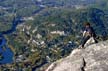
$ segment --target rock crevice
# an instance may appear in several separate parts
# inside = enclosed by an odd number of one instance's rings
[[[83,68],[82,66],[81,71],[85,71],[86,63],[85,59],[83,57]]]

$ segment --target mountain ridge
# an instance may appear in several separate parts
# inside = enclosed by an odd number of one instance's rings
[[[108,52],[107,53],[108,49],[108,44],[107,46],[108,41],[107,39],[107,41],[96,43],[98,44],[94,44],[89,46],[84,49],[77,49],[73,50],[71,54],[67,57],[60,60],[51,64],[46,71],[106,71],[108,70],[107,66],[108,66],[107,62],[108,63],[107,59],[108,60],[107,56]]]

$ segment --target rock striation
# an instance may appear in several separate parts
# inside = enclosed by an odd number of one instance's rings
[[[65,58],[64,58],[53,63],[45,70],[48,71],[108,71],[108,39],[107,41],[103,41],[96,44],[93,44],[88,46],[84,49],[74,49],[70,55]]]

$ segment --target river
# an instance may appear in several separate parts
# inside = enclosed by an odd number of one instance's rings
[[[1,56],[0,60],[0,64],[12,63],[14,54],[8,46],[6,46],[6,42],[7,42],[3,35],[1,33],[0,36],[0,56]]]
[[[16,27],[18,24],[24,22],[19,18],[14,18],[12,22],[12,26],[10,30],[9,28],[9,30],[0,32],[0,64],[3,64],[12,63],[13,61],[14,54],[10,48],[8,47],[6,38],[3,36],[5,35],[13,33],[16,29]]]

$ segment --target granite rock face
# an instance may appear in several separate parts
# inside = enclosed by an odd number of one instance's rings
[[[77,49],[73,50],[71,54],[67,57],[57,61],[51,64],[46,71],[108,71],[108,41],[103,41],[105,42],[100,42],[96,44],[93,44],[88,46],[84,49]]]

